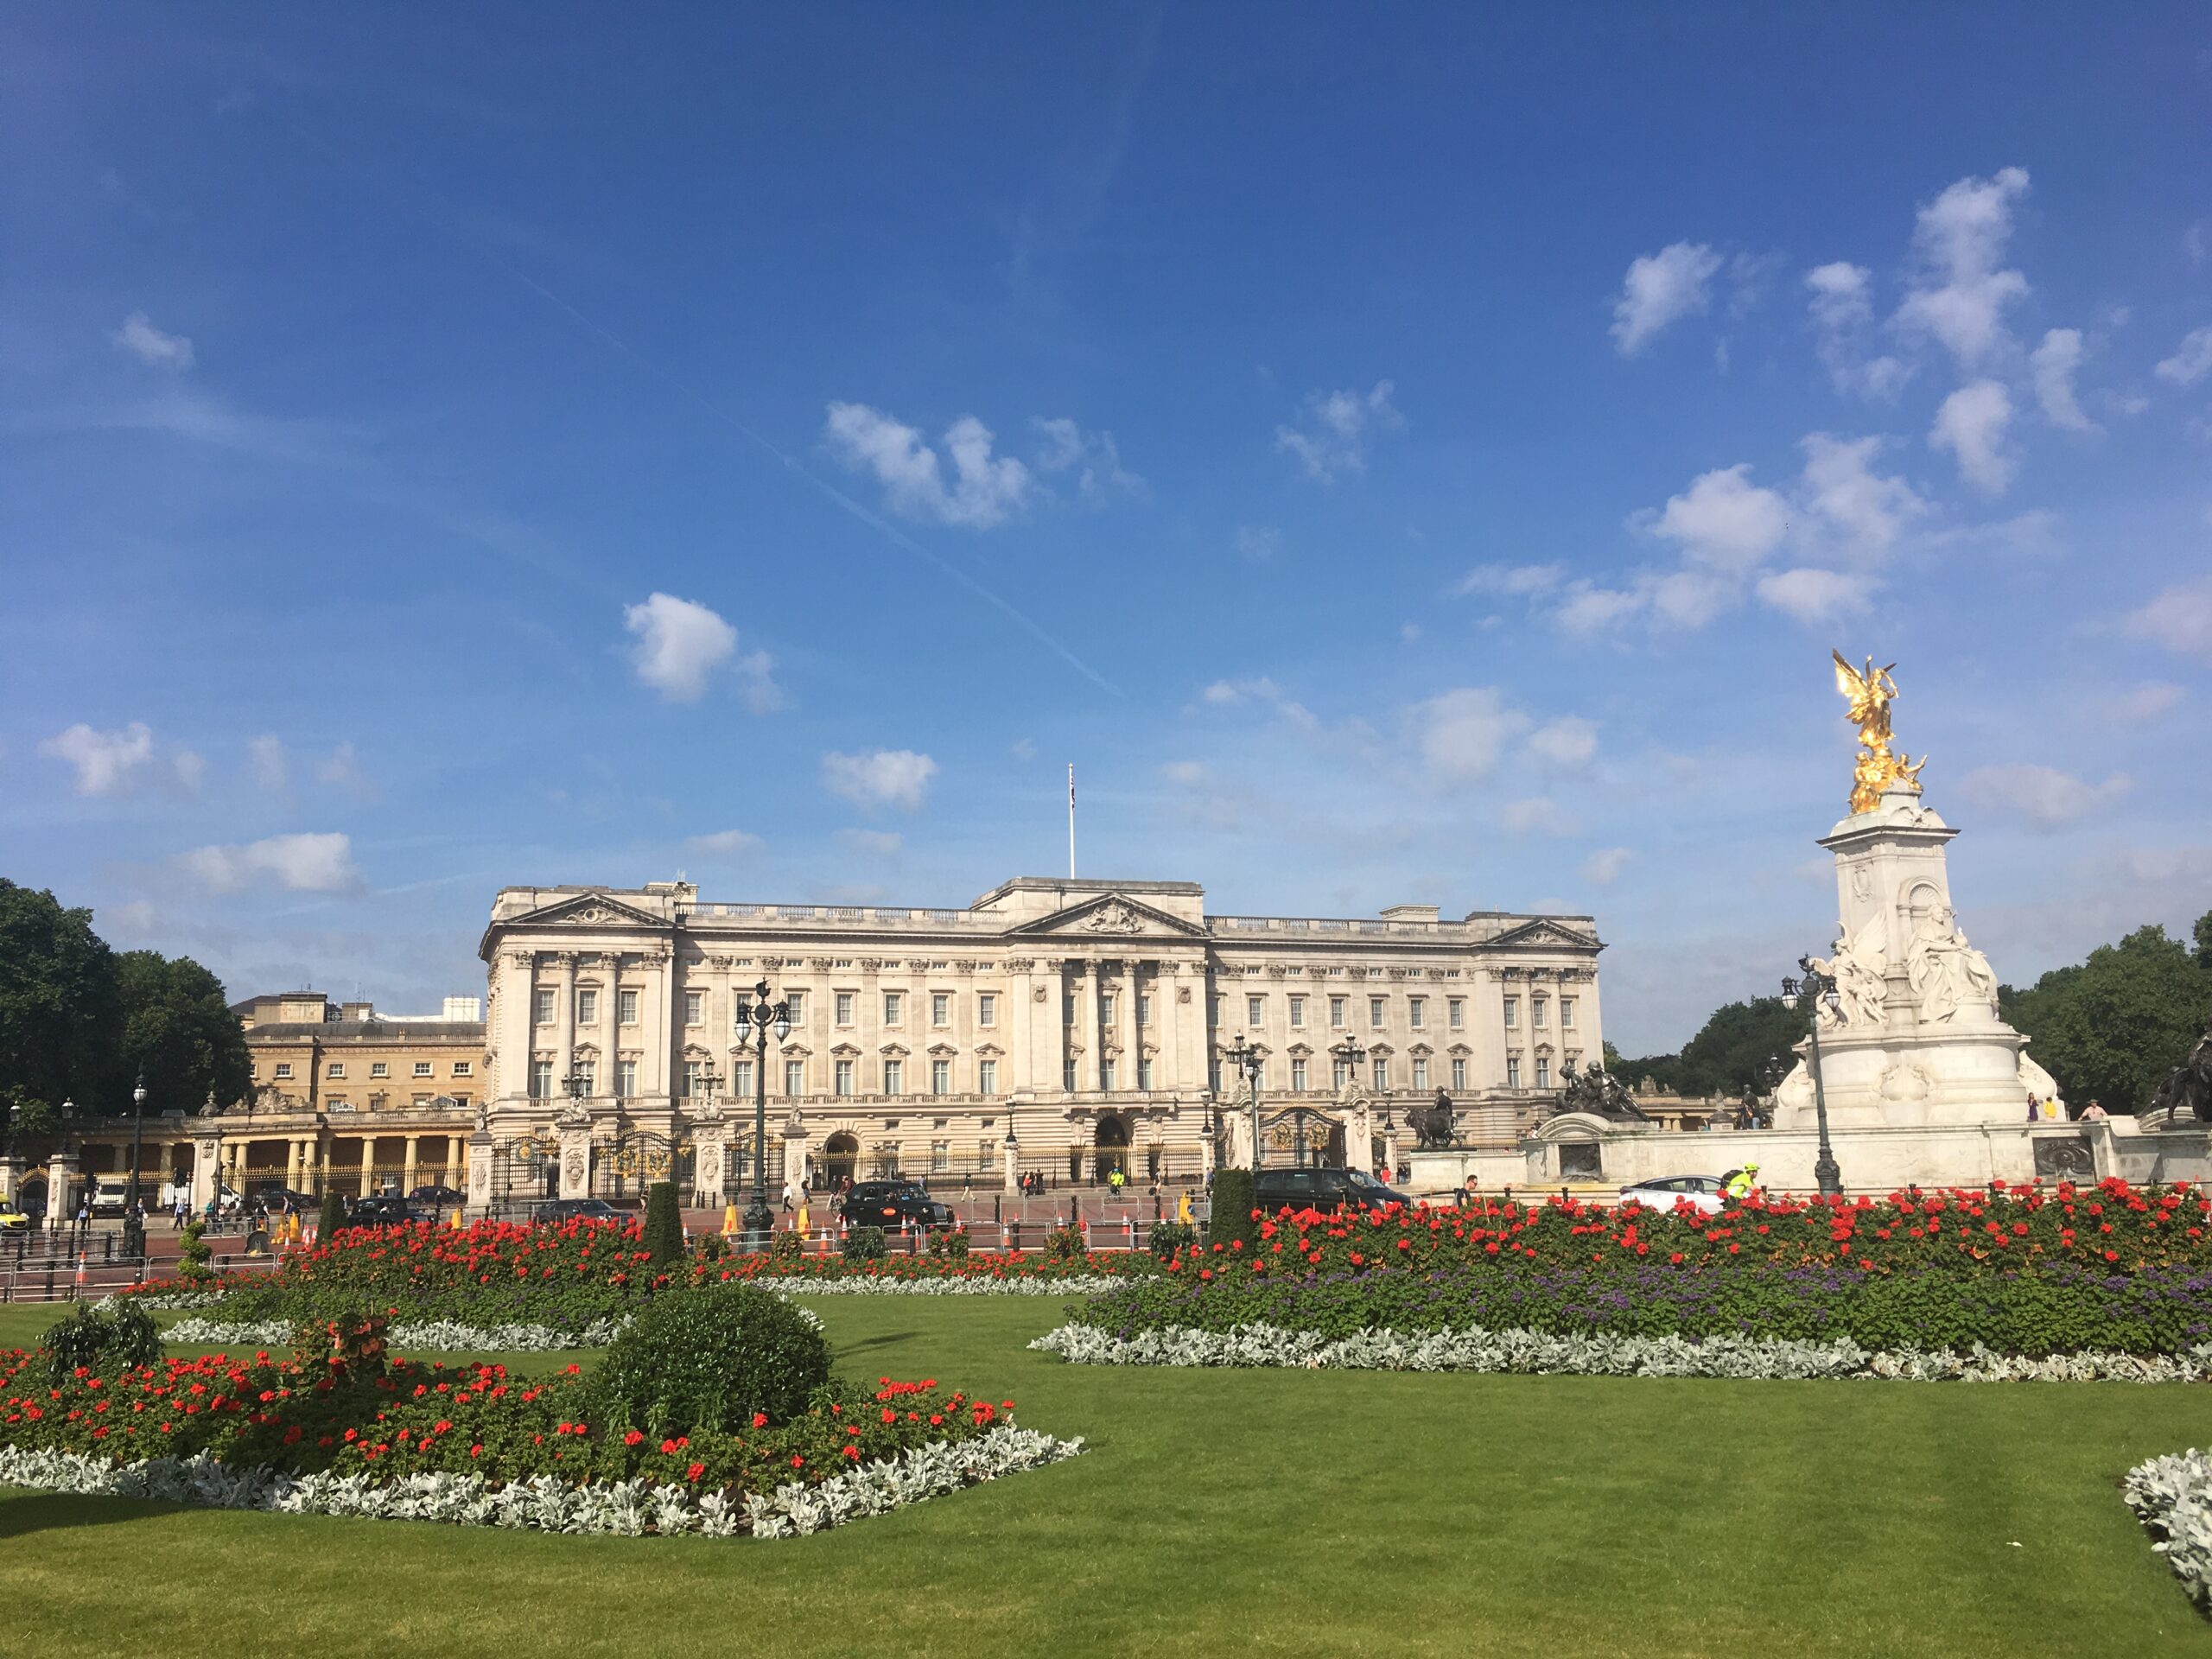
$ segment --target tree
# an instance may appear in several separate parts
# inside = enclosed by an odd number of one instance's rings
[[[2196,962],[2200,967],[2212,972],[2212,911],[2209,911],[2194,924],[2193,935]]]
[[[0,878],[0,1114],[22,1101],[54,1107],[67,1100],[95,1106],[107,1091],[120,1014],[113,954],[92,931],[89,909],[63,909],[51,892],[30,889]],[[0,1139],[8,1133],[8,1122],[0,1118]]]
[[[134,950],[116,959],[122,1014],[118,1077],[121,1096],[102,1103],[115,1110],[128,1109],[130,1088],[142,1071],[146,1081],[148,1113],[195,1110],[211,1093],[224,1105],[244,1098],[251,1085],[251,1064],[240,1022],[229,1010],[224,987],[213,974],[189,957],[169,959],[150,950]]]
[[[2030,1052],[2057,1081],[2062,1093],[2077,1110],[2093,1098],[2114,1113],[2133,1113],[2146,1107],[2157,1088],[2183,1059],[2212,1014],[2212,971],[2188,945],[2167,937],[2163,927],[2151,925],[2129,934],[2116,945],[2100,946],[2083,963],[2052,970],[2025,991],[2000,992],[2000,1008],[2010,1023],[2032,1039]],[[2212,939],[2212,913],[2196,925],[2196,941]]]
[[[1777,996],[1729,1003],[1716,1011],[1681,1052],[1674,1081],[1676,1091],[1686,1096],[1740,1093],[1746,1086],[1764,1086],[1764,1073],[1770,1064],[1778,1060],[1785,1069],[1792,1063],[1794,1046],[1807,1037],[1810,1024],[1810,1011]]]
[[[664,1266],[680,1261],[683,1254],[683,1226],[677,1203],[677,1188],[673,1181],[656,1181],[649,1187],[642,1239],[652,1265]]]

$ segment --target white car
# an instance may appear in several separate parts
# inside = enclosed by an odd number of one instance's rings
[[[1654,1179],[1620,1188],[1619,1202],[1624,1205],[1632,1203],[1662,1213],[1671,1212],[1678,1204],[1687,1204],[1707,1215],[1719,1214],[1725,1201],[1722,1181],[1718,1178],[1699,1175]]]

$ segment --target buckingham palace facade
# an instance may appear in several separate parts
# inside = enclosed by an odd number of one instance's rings
[[[749,1156],[756,1089],[766,1084],[772,1180],[803,1171],[817,1183],[893,1173],[996,1186],[1026,1173],[1090,1180],[1119,1166],[1135,1180],[1191,1179],[1249,1154],[1249,1085],[1224,1054],[1244,1042],[1259,1055],[1260,1130],[1267,1159],[1372,1164],[1395,1155],[1405,1109],[1445,1090],[1478,1135],[1510,1142],[1558,1086],[1564,1064],[1601,1053],[1597,935],[1590,917],[1477,912],[1448,921],[1432,906],[1396,906],[1370,919],[1208,915],[1198,883],[1023,877],[1004,882],[963,909],[702,902],[695,886],[506,887],[497,895],[480,951],[488,968],[483,1135],[500,1148],[504,1189],[543,1178],[543,1190],[601,1193],[672,1170],[698,1202],[734,1194]],[[735,1008],[761,982],[791,1010],[789,1035],[759,1050],[739,1045]]]

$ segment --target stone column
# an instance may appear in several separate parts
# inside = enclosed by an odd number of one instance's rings
[[[560,952],[556,957],[562,970],[561,1007],[557,1011],[556,1027],[559,1036],[556,1051],[554,1095],[556,1099],[566,1097],[568,1077],[574,1071],[576,1030],[575,1014],[577,957],[575,952]]]
[[[76,1177],[75,1160],[79,1154],[59,1147],[49,1154],[48,1164],[48,1195],[46,1221],[48,1230],[65,1231],[74,1224],[73,1189]]]
[[[1099,1000],[1102,982],[1096,962],[1084,961],[1075,964],[1084,976],[1076,987],[1077,1035],[1084,1052],[1077,1073],[1077,1086],[1079,1091],[1096,1091],[1100,1086],[1099,1065],[1103,1054]]]
[[[560,1151],[559,1195],[563,1199],[590,1197],[592,1135],[588,1124],[561,1125],[557,1130]]]
[[[727,1204],[728,1130],[721,1122],[699,1123],[691,1131],[695,1157],[695,1202],[701,1206],[718,1206]]]
[[[1005,1193],[1010,1197],[1018,1193],[1020,1177],[1020,1145],[1008,1148],[1001,1138],[1000,1150],[1003,1166],[1003,1182]],[[1008,1122],[1012,1123],[1012,1117],[1009,1112]]]
[[[11,1149],[0,1153],[0,1205],[10,1205],[15,1201],[20,1188],[24,1164],[20,1155]]]
[[[376,1137],[372,1135],[365,1135],[359,1137],[360,1158],[358,1195],[364,1198],[372,1195],[372,1168],[375,1156]]]
[[[317,1136],[318,1195],[334,1191],[334,1136],[326,1132],[319,1132]]]
[[[469,1136],[467,1143],[467,1205],[480,1217],[489,1212],[493,1200],[493,1139],[488,1131],[479,1129]]]
[[[211,1128],[201,1132],[194,1142],[191,1173],[191,1203],[194,1215],[205,1215],[207,1205],[215,1197],[220,1153],[220,1141],[217,1132]]]
[[[783,1148],[784,1167],[786,1181],[794,1182],[804,1191],[806,1185],[810,1140],[808,1133],[803,1125],[794,1128],[787,1123],[780,1131]],[[772,1202],[780,1202],[779,1198],[772,1198]]]
[[[447,1187],[461,1190],[463,1172],[462,1166],[462,1139],[458,1134],[449,1132],[445,1138],[445,1160],[442,1182]]]
[[[402,1195],[411,1193],[416,1185],[417,1163],[420,1135],[409,1134],[404,1140]]]

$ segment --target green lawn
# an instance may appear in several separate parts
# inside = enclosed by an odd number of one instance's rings
[[[395,1523],[175,1510],[153,1504],[0,1491],[0,1652],[104,1655],[187,1642],[215,1653],[619,1655],[1016,1654],[1864,1655],[2212,1654],[2212,1637],[2116,1496],[2120,1474],[2145,1456],[2212,1440],[2212,1390],[2100,1385],[1916,1385],[1114,1370],[1068,1367],[1022,1346],[1058,1319],[1051,1300],[836,1298],[814,1304],[856,1372],[937,1377],[1018,1399],[1025,1424],[1089,1440],[1085,1458],[806,1540],[781,1542],[580,1539]],[[0,1346],[26,1341],[43,1314],[0,1308]]]

